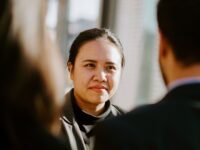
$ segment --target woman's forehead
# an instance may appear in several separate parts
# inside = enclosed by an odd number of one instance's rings
[[[95,40],[88,42],[83,45],[79,50],[79,52],[77,56],[77,58],[82,60],[86,59],[93,60],[105,60],[112,61],[121,60],[121,56],[117,47],[113,44],[109,42],[102,40]]]

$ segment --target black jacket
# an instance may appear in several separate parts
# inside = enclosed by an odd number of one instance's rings
[[[134,110],[126,115],[111,119],[111,120],[100,123],[96,129],[96,137],[95,150],[200,150],[200,84],[188,84],[176,88],[171,91],[159,102],[155,104],[144,106]]]
[[[75,117],[74,110],[72,104],[72,95],[73,89],[67,93],[66,96],[66,102],[64,108],[64,112],[61,118],[62,128],[61,135],[64,140],[64,143],[71,146],[71,150],[87,150],[86,145],[85,145],[83,137],[77,121]],[[118,116],[122,114],[123,112],[117,107],[111,104],[111,110],[112,116]],[[91,148],[93,146],[93,142],[92,141],[92,145]],[[92,133],[91,137],[92,139],[92,135],[93,135]]]

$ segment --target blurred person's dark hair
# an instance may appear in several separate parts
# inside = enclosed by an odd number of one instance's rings
[[[161,32],[163,33],[173,49],[173,51],[177,60],[179,60],[181,64],[186,65],[191,65],[196,63],[200,63],[200,47],[199,42],[200,28],[200,10],[199,12],[200,1],[198,0],[165,0],[160,0],[157,6],[157,13],[158,25]]]
[[[123,54],[123,49],[122,45],[120,41],[110,30],[102,28],[92,28],[94,29],[89,29],[84,31],[79,34],[73,42],[71,46],[70,51],[68,62],[70,62],[73,66],[75,61],[75,60],[81,46],[87,42],[100,38],[104,38],[109,41],[113,44],[118,48],[121,55],[122,63],[122,67],[124,67],[125,63],[124,52]]]
[[[64,93],[63,84],[63,68],[60,56],[55,44],[49,38],[45,29],[45,8],[46,4],[45,1],[35,0],[2,0],[0,7],[0,50],[1,86],[0,98],[1,122],[1,131],[5,136],[3,141],[1,143],[5,140],[9,143],[8,148],[21,149],[25,148],[27,145],[36,141],[32,138],[38,134],[33,132],[37,130],[33,127],[38,126],[45,130],[54,134],[59,126],[59,117],[62,104],[62,97]],[[30,132],[34,133],[28,137],[29,134],[24,132]],[[38,139],[42,138],[39,134]],[[22,144],[27,144],[26,146]]]

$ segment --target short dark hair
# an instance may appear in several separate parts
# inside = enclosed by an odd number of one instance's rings
[[[196,63],[200,63],[200,39],[199,41],[200,35],[200,0],[161,0],[158,2],[157,9],[157,15],[158,25],[160,30],[170,44],[173,50],[176,59],[184,65],[191,65]]]
[[[89,29],[82,32],[76,37],[71,46],[69,53],[69,57],[68,62],[69,62],[73,65],[74,65],[76,57],[78,53],[81,46],[87,42],[100,38],[104,38],[109,40],[112,43],[118,48],[121,55],[121,66],[124,67],[125,61],[123,50],[122,44],[121,43],[119,39],[112,33],[107,29],[101,28],[91,28],[93,29]]]

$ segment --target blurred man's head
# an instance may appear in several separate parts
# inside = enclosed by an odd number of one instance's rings
[[[164,78],[167,84],[169,79],[168,71],[169,72],[173,62],[177,62],[175,63],[183,68],[187,68],[200,63],[200,46],[199,42],[200,28],[200,13],[199,8],[200,4],[200,0],[159,0],[157,7],[157,16],[158,24],[160,32],[160,54],[159,56],[162,73],[164,74]]]

